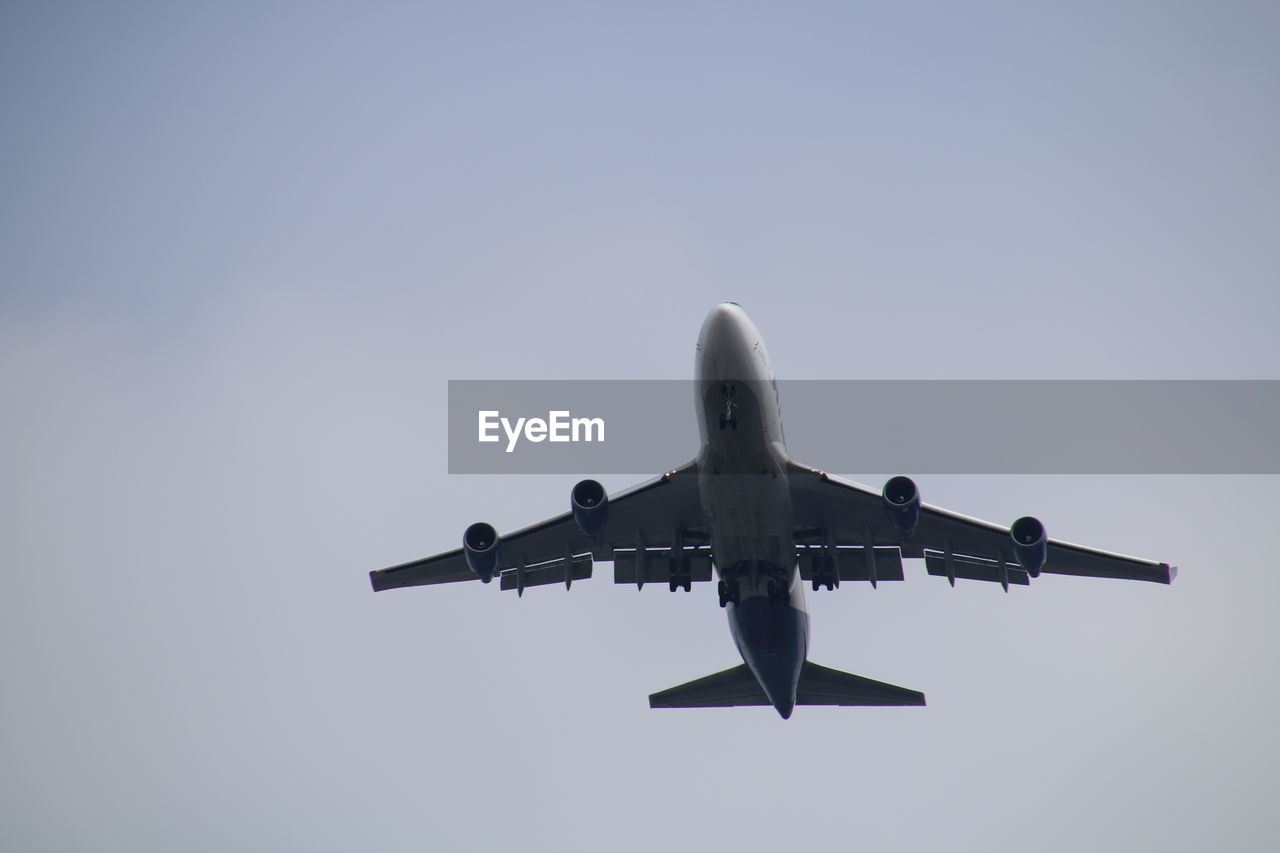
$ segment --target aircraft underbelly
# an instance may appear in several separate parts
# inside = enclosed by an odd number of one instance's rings
[[[796,567],[790,490],[785,450],[771,433],[767,404],[760,395],[769,385],[758,382],[732,383],[707,383],[703,396],[704,434],[707,438],[700,461],[700,498],[711,538],[713,560],[719,574],[742,579],[742,595],[765,594],[768,581],[791,583],[787,574]],[[721,418],[727,401],[732,401],[733,420],[726,422]]]
[[[776,573],[794,568],[794,548],[789,487],[784,473],[771,472],[767,474],[718,474],[703,477],[701,482],[703,507],[708,523],[714,562],[722,576],[726,570],[737,572],[759,564]]]

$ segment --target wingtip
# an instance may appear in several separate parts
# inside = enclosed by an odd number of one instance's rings
[[[380,570],[374,570],[369,572],[370,584],[373,591],[377,592],[399,587],[404,585],[395,580],[395,576],[389,574],[387,570],[384,569]]]
[[[1165,568],[1167,569],[1167,579],[1166,583],[1172,583],[1177,576],[1178,572],[1178,567],[1169,565],[1166,564]]]

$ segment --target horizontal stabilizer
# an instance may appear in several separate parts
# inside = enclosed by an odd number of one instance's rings
[[[885,706],[925,705],[924,693],[843,672],[806,661],[803,665],[797,693],[796,705]],[[772,704],[745,663],[732,668],[650,695],[650,708],[726,707],[733,706],[767,706]]]
[[[650,708],[717,707],[758,705],[772,705],[751,670],[743,663],[729,669],[650,695]]]
[[[803,668],[797,694],[796,705],[883,706],[922,706],[926,704],[923,693],[833,669],[806,661]]]

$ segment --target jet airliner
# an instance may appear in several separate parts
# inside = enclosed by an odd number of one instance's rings
[[[742,664],[650,695],[651,708],[771,706],[786,720],[796,705],[925,705],[920,692],[821,666],[808,660],[809,623],[803,588],[835,590],[844,582],[902,581],[904,559],[922,560],[930,575],[997,583],[1027,585],[1042,572],[1171,583],[1177,572],[1174,567],[1049,539],[1041,521],[1027,515],[1003,527],[923,504],[916,484],[906,476],[892,477],[880,492],[791,460],[785,448],[779,400],[771,364],[758,331],[741,306],[729,301],[713,308],[702,325],[696,349],[696,408],[702,444],[693,461],[610,497],[599,482],[587,478],[571,488],[569,511],[504,536],[482,521],[465,529],[461,548],[370,573],[373,590],[453,582],[499,579],[500,588],[522,594],[526,587],[590,578],[594,561],[612,561],[616,583],[665,583],[672,592],[714,579]]]

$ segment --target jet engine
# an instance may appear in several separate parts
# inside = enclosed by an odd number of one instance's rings
[[[499,538],[494,527],[486,522],[478,522],[469,526],[464,533],[463,547],[468,567],[485,583],[489,583],[498,567],[499,545]]]
[[[607,517],[608,497],[604,487],[597,480],[587,479],[576,484],[571,491],[571,510],[576,523],[585,535],[593,538],[603,530]]]
[[[1047,559],[1047,538],[1045,529],[1042,523],[1034,517],[1026,516],[1018,519],[1011,525],[1010,532],[1017,561],[1027,572],[1030,577],[1035,578],[1039,576],[1041,568]]]
[[[882,495],[886,511],[893,524],[904,534],[910,534],[918,523],[920,512],[920,498],[918,489],[914,481],[905,476],[895,476],[887,481],[883,489]]]

